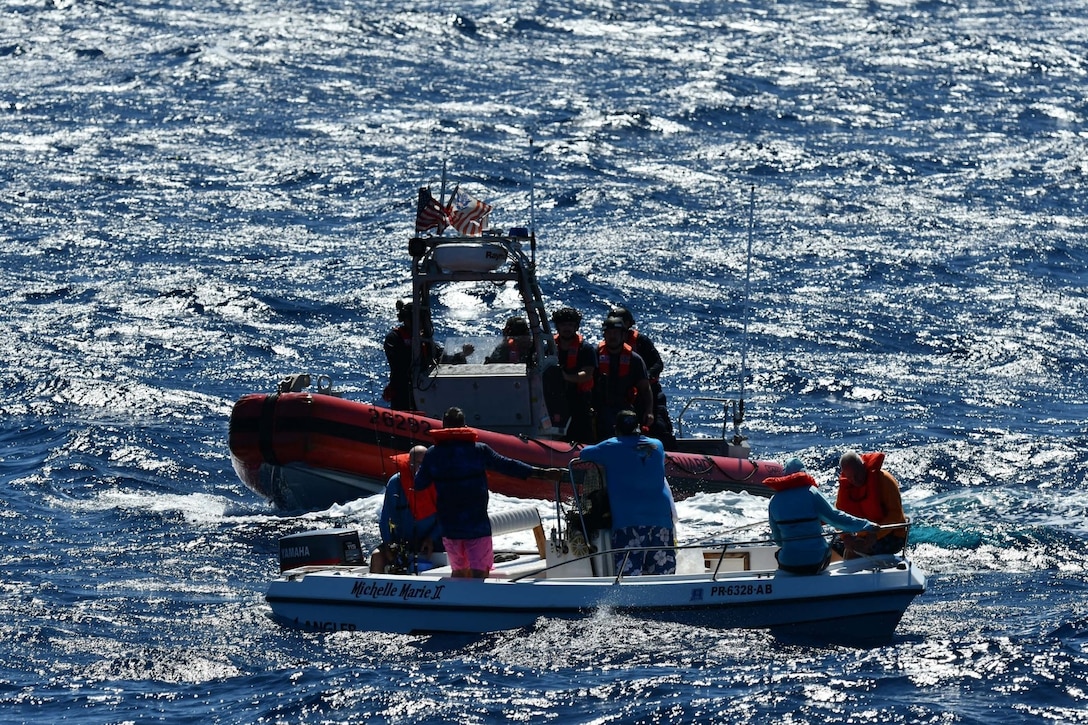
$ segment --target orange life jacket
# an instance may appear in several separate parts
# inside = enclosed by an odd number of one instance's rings
[[[776,477],[771,477],[763,480],[763,484],[777,492],[795,488],[808,487],[814,487],[818,486],[817,482],[811,475],[804,471],[799,471],[784,476]]]
[[[449,441],[462,441],[474,443],[478,440],[478,435],[476,430],[468,427],[452,428],[432,429],[430,433],[435,443],[441,443]]]
[[[421,492],[417,492],[414,487],[414,477],[409,464],[410,454],[405,453],[392,457],[398,468],[401,484],[405,497],[414,519],[418,522],[436,514],[436,491],[433,486]]]
[[[866,453],[861,455],[866,471],[866,481],[864,485],[857,486],[847,482],[840,482],[840,491],[848,508],[840,507],[852,514],[879,523],[885,515],[878,491],[878,473],[885,457],[883,453]]]
[[[531,349],[527,354],[523,354],[523,345],[522,341],[515,337],[507,337],[503,344],[506,349],[505,355],[506,357],[506,362],[515,363],[526,362],[531,355]],[[492,359],[495,363],[500,361]],[[522,336],[524,340],[528,336]]]
[[[619,355],[619,377],[626,377],[629,373],[630,369],[631,357],[633,353],[633,348],[625,342]],[[602,375],[608,375],[611,368],[611,354],[607,349],[606,342],[600,342],[598,348],[598,359],[599,369]]]
[[[619,364],[618,377],[622,380],[629,375],[633,349],[630,345],[624,343],[618,356]],[[598,373],[603,376],[607,376],[611,369],[612,354],[607,350],[606,343],[602,341],[598,347]],[[625,396],[626,403],[633,403],[637,396],[637,387],[632,387]]]
[[[521,355],[517,340],[515,338],[511,337],[506,339],[507,354],[509,362],[516,363],[521,361]]]
[[[886,456],[882,451],[860,454],[866,470],[866,481],[864,486],[855,486],[848,482],[840,481],[837,505],[839,509],[879,524],[892,523],[885,520],[889,513],[885,509],[881,493],[882,486],[893,484],[882,480],[886,474],[881,469]],[[907,532],[902,529],[880,531],[876,537],[881,538],[889,535],[905,537]]]
[[[559,347],[559,343],[560,339],[558,333],[554,337],[557,347],[557,351],[561,356],[561,366],[564,371],[570,373],[576,373],[579,371],[578,364],[578,355],[584,340],[581,334],[576,333],[576,342],[569,349],[563,350]],[[577,387],[580,392],[589,392],[595,384],[591,375],[587,382],[578,383]]]
[[[412,331],[405,325],[402,324],[393,329],[397,334],[405,345],[410,348],[412,343]],[[433,355],[430,354],[431,346],[429,342],[425,341],[421,341],[421,355],[424,360],[433,359]]]

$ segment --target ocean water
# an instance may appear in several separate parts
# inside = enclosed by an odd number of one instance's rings
[[[1086,367],[1088,8],[1081,2],[721,0],[405,3],[327,1],[11,0],[0,5],[0,358],[0,722],[123,722],[1088,723],[1088,644]],[[912,557],[933,576],[889,645],[864,650],[778,642],[767,634],[674,627],[610,614],[478,637],[308,634],[271,622],[262,592],[275,573],[277,537],[313,527],[358,525],[368,546],[377,540],[376,499],[303,515],[276,511],[236,480],[227,457],[227,420],[233,400],[296,372],[328,373],[345,396],[375,401],[386,381],[380,343],[409,287],[407,247],[418,186],[439,186],[444,166],[450,181],[495,205],[496,226],[535,225],[542,287],[550,305],[579,307],[592,337],[610,303],[625,302],[667,361],[663,381],[675,415],[690,397],[745,394],[753,453],[767,459],[801,455],[830,497],[837,457],[848,448],[886,451],[914,523]],[[725,493],[681,501],[682,537],[698,538],[746,526],[758,532],[766,500]],[[508,299],[458,291],[447,294],[450,335],[498,331]],[[687,432],[715,432],[716,420],[692,417]]]

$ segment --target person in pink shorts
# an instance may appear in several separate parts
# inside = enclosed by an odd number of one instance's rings
[[[436,495],[437,517],[444,533],[443,542],[454,577],[486,578],[493,565],[492,532],[487,510],[489,497],[487,474],[489,469],[524,479],[532,476],[558,481],[565,472],[564,468],[540,468],[500,455],[486,444],[477,441],[476,431],[465,426],[464,412],[454,406],[444,413],[443,428],[431,431],[435,444],[428,449],[415,476],[415,490],[420,491],[434,484]]]

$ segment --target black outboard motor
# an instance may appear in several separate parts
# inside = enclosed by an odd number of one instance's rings
[[[299,533],[280,538],[279,545],[280,572],[304,566],[362,566],[365,562],[357,529],[338,529],[314,530]]]

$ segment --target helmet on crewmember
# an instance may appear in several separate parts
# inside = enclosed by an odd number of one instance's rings
[[[633,326],[635,321],[631,312],[627,308],[620,306],[613,306],[608,313],[609,317],[617,317],[622,320],[626,328],[629,328]]]
[[[516,316],[508,319],[505,324],[503,330],[503,335],[515,337],[520,336],[526,336],[530,335],[530,329],[527,321],[524,317]]]
[[[626,329],[623,319],[617,316],[609,316],[604,321],[602,325],[602,331],[606,331],[610,329],[617,329],[623,331]]]

